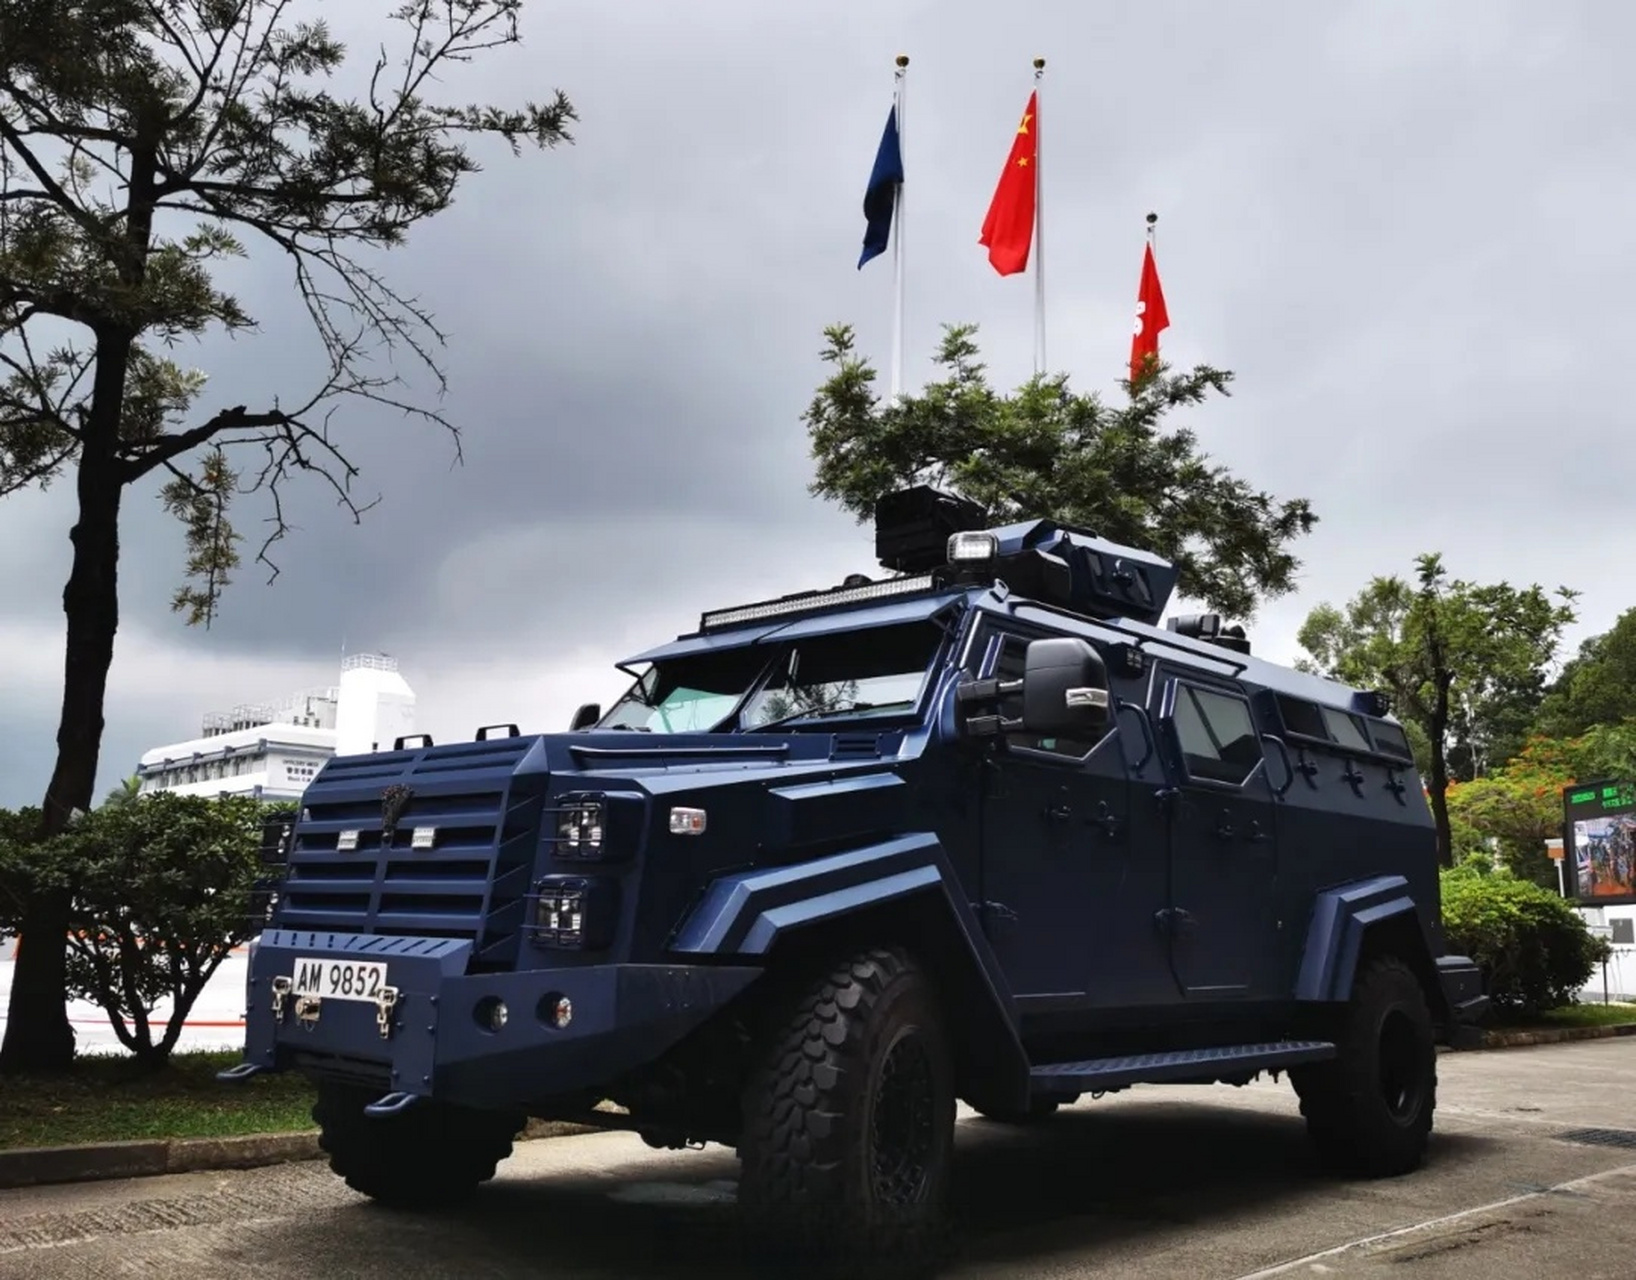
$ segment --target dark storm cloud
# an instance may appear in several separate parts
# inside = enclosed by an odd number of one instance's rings
[[[996,279],[975,240],[1039,54],[1049,57],[1042,104],[1051,365],[1113,398],[1126,356],[1145,212],[1160,212],[1158,256],[1174,326],[1162,338],[1167,359],[1235,369],[1235,397],[1187,414],[1211,454],[1277,496],[1308,495],[1321,515],[1298,596],[1265,607],[1254,628],[1262,651],[1288,658],[1295,626],[1317,600],[1346,598],[1373,572],[1409,572],[1417,550],[1443,548],[1456,574],[1581,586],[1586,627],[1601,630],[1636,596],[1636,568],[1590,569],[1596,549],[1629,537],[1622,369],[1632,336],[1636,167],[1626,128],[1636,96],[1617,59],[1636,33],[1636,13],[1589,4],[1142,5],[1012,4],[1002,20],[976,0],[811,11],[763,4],[528,5],[524,49],[447,77],[447,97],[539,98],[560,85],[581,110],[576,147],[514,159],[492,147],[451,210],[387,259],[393,281],[429,304],[450,335],[448,412],[466,431],[462,469],[436,430],[362,407],[345,409],[336,426],[363,469],[357,492],[385,499],[356,529],[318,487],[301,491],[275,585],[247,563],[213,632],[186,631],[166,608],[183,548],[149,491],[130,497],[123,630],[110,714],[110,758],[186,733],[226,689],[193,690],[192,665],[214,654],[223,675],[265,676],[236,698],[277,696],[300,668],[327,681],[342,644],[399,653],[423,702],[460,723],[526,677],[528,710],[553,724],[586,672],[691,624],[701,608],[816,584],[870,565],[868,532],[805,493],[811,469],[800,415],[826,370],[817,359],[822,325],[846,319],[882,372],[889,351],[890,257],[856,271],[863,187],[890,97],[892,54],[912,54],[906,121],[909,383],[925,378],[941,321],[977,320],[994,380],[1012,385],[1030,373],[1032,278]],[[197,353],[213,377],[207,407],[296,394],[314,371],[282,263],[261,254],[235,276],[264,333]],[[67,490],[0,506],[0,654],[54,634],[70,523]],[[0,672],[0,719],[47,758],[56,689]],[[0,803],[33,795],[45,777],[27,765],[0,775]],[[362,5],[346,13],[360,51],[374,46]],[[264,512],[249,504],[242,525],[253,549]]]

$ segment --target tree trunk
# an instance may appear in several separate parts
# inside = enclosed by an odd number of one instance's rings
[[[1428,789],[1435,823],[1438,863],[1444,868],[1453,866],[1451,828],[1446,795],[1449,779],[1445,750],[1449,715],[1446,689],[1439,680],[1430,724],[1431,772]]]
[[[105,339],[99,343],[95,381],[77,475],[78,519],[72,530],[73,564],[63,597],[67,625],[64,689],[57,740],[57,758],[43,805],[42,840],[67,828],[74,811],[92,808],[104,724],[103,707],[118,621],[118,526],[123,479],[122,467],[115,453],[131,340]],[[24,912],[4,1040],[0,1047],[0,1074],[64,1072],[73,1066],[74,1038],[66,1013],[66,952],[71,906],[69,893],[32,894]]]

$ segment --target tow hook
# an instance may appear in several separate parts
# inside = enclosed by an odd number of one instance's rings
[[[394,1091],[383,1096],[363,1108],[365,1114],[373,1118],[387,1118],[400,1114],[419,1101],[419,1095],[401,1091]]]
[[[286,998],[291,990],[292,984],[291,978],[284,976],[277,976],[272,979],[271,987],[272,991],[272,1012],[275,1023],[282,1023],[284,1016]]]

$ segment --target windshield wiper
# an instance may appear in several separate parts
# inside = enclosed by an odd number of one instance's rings
[[[828,718],[896,706],[913,707],[913,699],[902,699],[884,703],[857,702],[845,706],[823,709],[810,709],[792,713],[753,727],[749,732],[754,732],[769,729],[799,720]]]

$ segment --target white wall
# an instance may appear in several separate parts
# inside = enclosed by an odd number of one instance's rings
[[[1597,1003],[1603,1001],[1605,989],[1607,998],[1616,1001],[1636,1001],[1636,944],[1613,943],[1613,955],[1604,968],[1599,965],[1580,995],[1581,1002]],[[1632,922],[1632,930],[1636,933],[1636,905],[1624,906],[1588,907],[1577,908],[1594,933],[1611,942],[1612,927],[1615,920]]]

